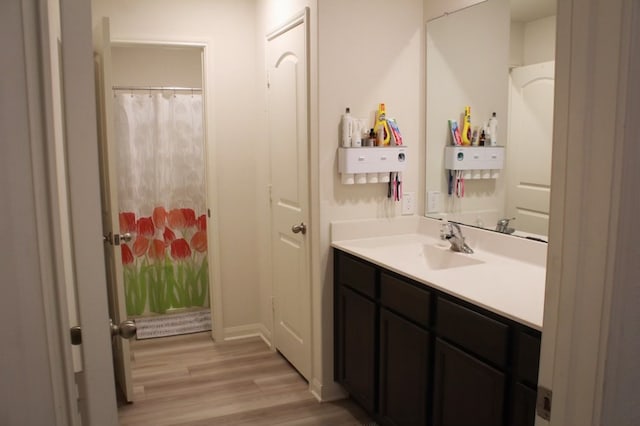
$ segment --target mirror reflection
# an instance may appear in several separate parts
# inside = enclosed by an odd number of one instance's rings
[[[520,236],[546,237],[548,228],[553,110],[556,6],[554,0],[490,0],[427,22],[426,65],[427,116],[426,121],[426,216],[445,217],[449,220]],[[449,121],[456,121],[462,131],[465,109],[468,105],[471,113],[471,131],[487,129],[489,120],[495,111],[498,125],[494,136],[499,150],[463,145],[453,159],[446,160],[445,147],[453,145]],[[469,160],[495,157],[494,150],[504,157],[500,162],[477,163]]]

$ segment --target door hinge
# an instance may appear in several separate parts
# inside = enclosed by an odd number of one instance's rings
[[[207,212],[207,217],[210,218],[211,218],[211,211],[208,207]]]
[[[552,400],[552,391],[542,386],[538,386],[537,396],[536,409],[537,415],[545,420],[549,421],[551,412]]]
[[[272,184],[269,184],[268,187],[269,197],[269,201],[271,204],[273,200],[272,197],[272,191],[273,193],[272,188],[273,190]]]

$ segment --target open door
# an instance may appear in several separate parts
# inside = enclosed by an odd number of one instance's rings
[[[105,237],[105,260],[107,280],[107,289],[109,301],[109,312],[114,324],[118,325],[123,323],[127,320],[122,259],[120,242],[131,238],[125,233],[121,233],[119,220],[116,153],[113,125],[113,104],[111,100],[111,48],[109,22],[108,18],[103,18],[98,27],[94,29],[94,46],[96,65],[96,86],[98,112],[101,196],[102,200],[102,215],[103,233]],[[117,338],[112,343],[116,383],[127,402],[133,401],[133,388],[131,374],[129,340]]]

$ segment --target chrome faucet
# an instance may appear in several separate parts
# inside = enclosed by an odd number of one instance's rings
[[[515,217],[511,218],[505,218],[498,220],[496,227],[496,231],[502,233],[508,234],[512,234],[515,230],[513,227],[509,227],[509,224],[511,220],[515,220]]]
[[[451,250],[455,251],[470,254],[474,252],[466,243],[460,227],[457,223],[447,222],[443,222],[441,229],[441,234],[440,236],[442,240],[448,240],[451,245]]]

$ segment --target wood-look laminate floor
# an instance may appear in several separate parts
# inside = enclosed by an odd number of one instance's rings
[[[308,391],[308,384],[287,362],[281,355],[272,351],[260,338],[255,338],[219,344],[214,343],[207,332],[189,335],[137,341],[132,343],[132,370],[135,399],[133,403],[120,406],[119,413],[120,424],[152,426],[175,425],[195,426],[216,425],[355,425],[374,424],[362,410],[349,400],[320,404]]]

